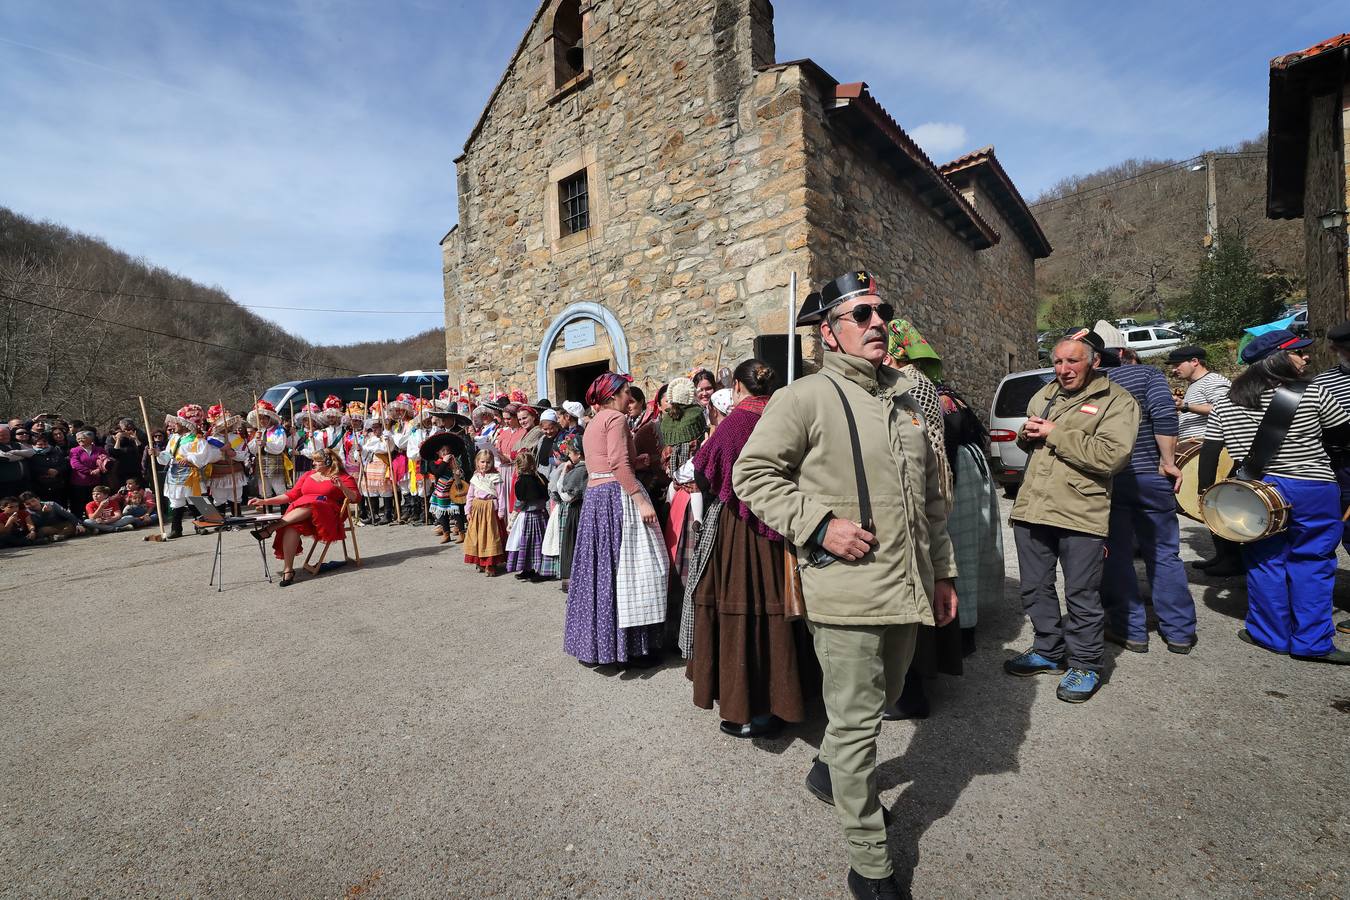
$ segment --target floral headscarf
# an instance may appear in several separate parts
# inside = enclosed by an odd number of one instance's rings
[[[895,319],[887,324],[888,354],[899,364],[912,363],[935,383],[941,381],[943,377],[940,356],[914,326],[905,319]]]
[[[631,376],[623,375],[610,372],[606,372],[595,379],[587,390],[584,398],[587,405],[592,407],[603,404],[614,397],[621,390],[631,382]]]

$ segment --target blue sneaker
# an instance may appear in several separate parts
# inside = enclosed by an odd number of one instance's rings
[[[1090,699],[1096,692],[1100,686],[1101,679],[1099,673],[1077,668],[1070,668],[1062,679],[1056,693],[1058,698],[1063,701],[1073,703],[1082,703]]]
[[[1058,674],[1066,671],[1064,663],[1050,659],[1032,650],[1029,650],[1004,662],[1004,670],[1009,674],[1019,676],[1031,676],[1049,673]]]

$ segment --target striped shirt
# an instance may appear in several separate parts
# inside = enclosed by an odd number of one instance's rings
[[[1319,385],[1325,390],[1345,409],[1350,413],[1350,372],[1341,364],[1320,374],[1315,378],[1313,383]],[[1332,448],[1339,455],[1350,454],[1350,448]]]
[[[1168,381],[1161,371],[1150,365],[1124,365],[1103,370],[1108,378],[1131,393],[1141,410],[1137,435],[1126,472],[1157,474],[1161,457],[1155,436],[1176,436],[1178,431],[1178,416]]]
[[[1314,383],[1308,386],[1299,403],[1290,428],[1283,443],[1266,469],[1267,474],[1306,480],[1335,481],[1328,455],[1322,443],[1323,430],[1350,422],[1350,415],[1321,385]],[[1204,439],[1223,441],[1234,461],[1242,461],[1250,451],[1262,417],[1274,395],[1272,388],[1262,393],[1261,410],[1252,410],[1234,405],[1226,398],[1219,401],[1210,417]]]
[[[1227,397],[1231,383],[1228,378],[1216,372],[1209,372],[1199,379],[1189,384],[1183,396],[1183,410],[1180,414],[1178,437],[1182,439],[1204,437],[1208,415],[1199,413],[1183,411],[1186,404],[1215,406],[1219,400]]]

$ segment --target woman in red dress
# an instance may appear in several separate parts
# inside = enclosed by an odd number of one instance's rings
[[[282,519],[252,533],[259,541],[274,536],[274,553],[284,564],[280,587],[289,586],[294,580],[293,560],[301,546],[301,538],[305,535],[315,536],[322,541],[337,541],[343,538],[342,501],[357,502],[360,497],[355,480],[344,471],[339,454],[334,449],[323,449],[313,453],[313,468],[301,476],[289,491],[271,498],[254,498],[248,504],[256,509],[272,505],[290,504]]]

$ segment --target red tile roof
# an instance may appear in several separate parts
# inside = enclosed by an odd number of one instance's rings
[[[1278,219],[1301,218],[1304,214],[1304,197],[1308,161],[1310,100],[1315,95],[1344,93],[1350,76],[1350,32],[1330,38],[1299,52],[1282,55],[1271,60],[1269,70],[1269,121],[1268,125],[1266,213],[1269,218]]]
[[[1303,50],[1275,57],[1271,61],[1269,66],[1273,69],[1283,69],[1305,60],[1311,59],[1324,53],[1343,47],[1350,47],[1350,33],[1345,33],[1321,42]]]
[[[1049,257],[1053,249],[1026,202],[995,156],[994,147],[990,145],[964,155],[938,167],[940,173],[959,188],[978,180],[989,193],[1000,213],[1031,252],[1034,259]]]
[[[863,82],[836,84],[833,91],[835,106],[831,114],[838,115],[844,111],[854,111],[859,122],[883,137],[892,150],[897,151],[901,166],[915,172],[918,181],[917,192],[960,237],[976,250],[992,246],[999,241],[999,236],[951,182],[940,172],[935,164],[870,93]]]

